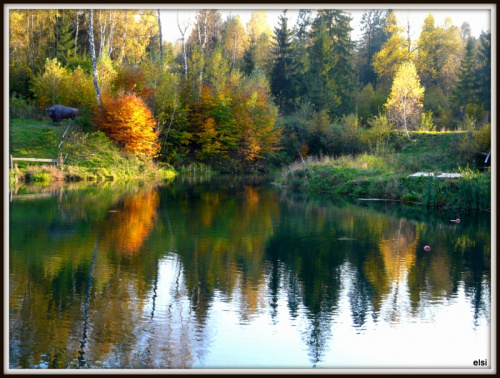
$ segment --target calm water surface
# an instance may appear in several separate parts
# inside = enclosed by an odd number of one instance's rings
[[[491,260],[490,215],[427,211],[421,208],[372,203],[352,204],[324,196],[299,196],[274,188],[263,178],[213,178],[208,180],[180,179],[160,185],[103,184],[75,189],[64,187],[36,194],[15,193],[10,203],[9,304],[9,368],[157,368],[472,368],[475,359],[490,360],[490,324]],[[460,224],[449,221],[461,217]]]

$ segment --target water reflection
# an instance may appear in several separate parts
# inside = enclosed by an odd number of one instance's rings
[[[30,200],[14,197],[10,205],[9,316],[10,368],[151,368],[230,367],[357,367],[374,360],[387,367],[391,359],[385,352],[363,342],[388,325],[404,333],[404,327],[418,325],[422,335],[432,336],[427,325],[437,325],[444,332],[457,333],[457,324],[452,328],[439,320],[448,308],[462,302],[459,333],[470,338],[476,351],[487,350],[487,341],[477,337],[490,329],[490,219],[482,214],[467,215],[460,225],[448,221],[453,214],[429,213],[421,209],[374,204],[352,205],[335,198],[298,196],[265,186],[267,178],[257,177],[229,179],[213,177],[204,181],[183,179],[160,186],[108,183],[79,190],[60,188],[64,193]],[[433,341],[453,354],[454,345],[448,345],[445,340]],[[416,360],[432,360],[433,356],[419,355]],[[422,248],[427,243],[432,247],[429,253]]]

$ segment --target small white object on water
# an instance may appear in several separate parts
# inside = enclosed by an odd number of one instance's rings
[[[110,210],[107,212],[114,212],[112,213],[117,212],[118,212],[118,210]]]

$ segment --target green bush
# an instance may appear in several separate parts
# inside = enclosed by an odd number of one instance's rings
[[[24,97],[14,92],[9,99],[9,119],[24,119],[39,120],[43,119],[45,115],[43,111],[34,105],[28,100]]]
[[[473,133],[473,137],[476,143],[479,150],[480,151],[485,151],[483,152],[490,151],[491,149],[491,124],[487,124],[487,125],[477,130]]]
[[[478,144],[473,135],[470,131],[469,133],[466,133],[460,141],[458,148],[458,151],[460,155],[464,160],[469,161],[472,159],[475,153],[478,149]]]
[[[433,122],[433,113],[430,109],[428,112],[422,112],[420,126],[420,130],[423,131],[431,131],[435,130],[435,126]]]
[[[368,124],[369,128],[362,134],[361,139],[362,143],[366,146],[366,148],[374,154],[380,156],[386,155],[391,152],[393,152],[390,143],[391,133],[394,126],[392,121],[388,118],[386,114],[381,114],[373,117],[368,120]]]

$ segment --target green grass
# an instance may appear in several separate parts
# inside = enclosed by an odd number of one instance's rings
[[[46,158],[51,159],[56,159],[59,152],[58,145],[65,130],[68,124],[67,120],[62,121],[60,126],[54,126],[51,122],[26,120],[11,120],[9,128],[9,153],[14,157]],[[24,167],[28,164],[24,162],[18,162],[19,167]]]
[[[277,178],[277,182],[296,191],[326,192],[349,196],[354,199],[363,198],[375,198],[417,203],[430,207],[451,207],[472,210],[486,210],[490,208],[491,176],[489,172],[481,173],[475,168],[469,168],[469,162],[456,152],[464,132],[432,132],[430,133],[412,133],[412,140],[397,138],[393,146],[393,152],[382,156],[363,154],[356,156],[343,156],[336,159],[329,157],[316,158],[310,157],[304,162],[297,162],[285,168]],[[422,172],[450,172],[462,173],[463,177],[455,179],[435,179],[424,177],[408,177],[411,173]]]
[[[57,158],[58,154],[62,153],[65,159],[62,171],[45,165],[41,170],[40,163],[24,162],[20,161],[16,162],[18,166],[17,179],[29,181],[48,182],[61,179],[72,180],[87,180],[146,179],[165,179],[173,177],[175,173],[171,168],[159,168],[156,164],[138,159],[134,156],[123,152],[116,146],[102,133],[84,133],[76,131],[74,125],[69,129],[68,134],[60,148],[58,148],[69,122],[62,121],[60,126],[54,126],[50,123],[42,121],[22,120],[11,120],[9,131],[9,153],[14,157],[47,158]]]

